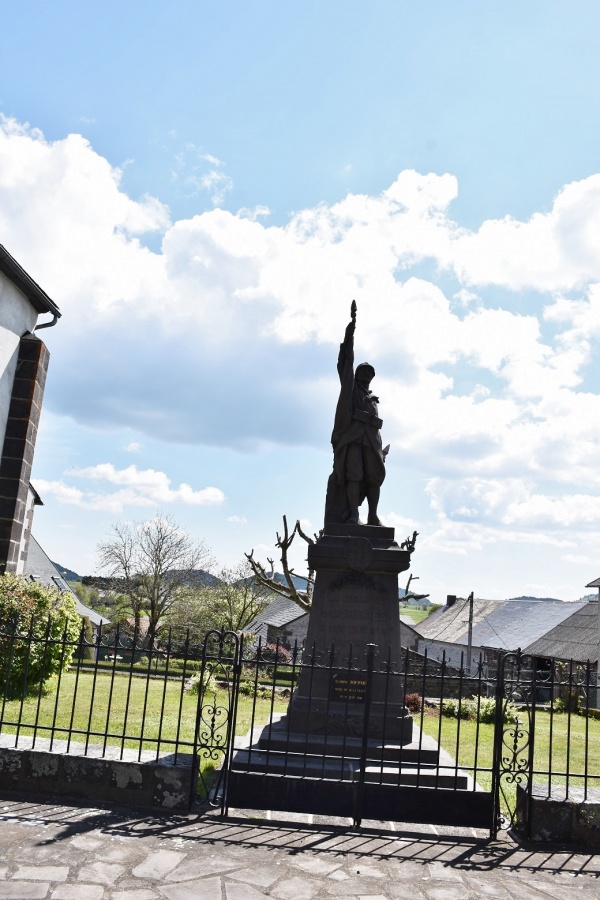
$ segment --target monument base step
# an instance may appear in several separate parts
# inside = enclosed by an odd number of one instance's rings
[[[287,720],[283,718],[261,729],[259,735],[253,736],[253,740],[261,750],[298,754],[317,754],[321,756],[359,758],[362,751],[362,739],[358,737],[291,732],[287,733]],[[380,762],[396,762],[400,764],[407,764],[437,766],[439,762],[440,749],[431,737],[418,732],[418,739],[405,744],[369,739],[367,743],[368,758]]]
[[[357,758],[346,758],[333,756],[297,755],[248,748],[237,750],[232,762],[232,771],[243,773],[258,773],[296,778],[306,778],[355,782],[358,778],[361,764]],[[468,790],[469,780],[466,774],[453,768],[420,765],[408,766],[383,766],[374,760],[367,760],[365,771],[365,783],[458,790]]]

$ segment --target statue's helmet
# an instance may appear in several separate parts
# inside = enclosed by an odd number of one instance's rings
[[[370,380],[375,377],[375,371],[373,366],[367,362],[364,362],[359,364],[356,368],[355,373],[355,378],[359,378],[359,373],[363,374],[363,375],[368,377]]]

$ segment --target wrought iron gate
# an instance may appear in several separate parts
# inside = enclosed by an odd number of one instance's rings
[[[334,647],[326,660],[273,645],[244,646],[243,636],[211,632],[207,637],[201,662],[194,757],[199,772],[198,794],[226,814],[229,807],[300,812],[351,818],[357,826],[365,819],[487,828],[494,836],[500,827],[528,828],[534,783],[560,784],[568,797],[569,785],[600,785],[600,774],[589,774],[588,736],[576,755],[571,736],[571,710],[582,703],[589,705],[592,683],[590,668],[513,653],[504,654],[491,678],[482,659],[468,673],[462,664],[456,668],[406,652],[400,666],[394,666],[371,649],[363,666],[354,665],[353,659],[338,660]],[[302,734],[290,728],[289,703],[302,673],[315,680],[328,680],[339,711],[339,697],[344,696],[344,720],[327,717],[329,698],[325,704],[323,729]],[[414,730],[412,743],[402,744],[372,733],[372,688],[378,678],[387,696],[395,679],[401,686],[403,703],[412,711]],[[535,755],[536,718],[545,717],[544,728],[550,728],[549,761]],[[553,763],[552,751],[564,734],[567,760]],[[558,724],[557,711],[562,703],[567,713]]]
[[[487,685],[481,665],[475,676],[407,652],[401,666],[371,648],[360,666],[351,658],[339,659],[333,647],[325,659],[260,643],[250,651],[236,635],[214,635],[208,641],[200,677],[201,689],[198,706],[197,757],[200,764],[223,762],[210,787],[205,768],[201,770],[200,789],[225,812],[228,807],[266,809],[348,817],[358,825],[363,819],[372,819],[493,828],[495,791],[492,781],[491,739],[487,744],[489,758],[485,759],[485,747],[479,739],[479,726],[462,718],[468,709],[475,719],[485,710],[494,723],[494,699],[486,700]],[[288,703],[301,676],[331,687],[323,706],[324,726],[305,734],[291,730]],[[386,704],[400,693],[403,706],[411,707],[415,731],[410,745],[386,736]],[[244,697],[245,735],[233,739],[240,710],[240,696]],[[383,732],[373,733],[373,709],[377,706]],[[376,700],[370,697],[373,684]]]
[[[209,631],[205,637],[197,681],[198,698],[193,755],[193,765],[198,779],[192,779],[191,805],[196,796],[214,807],[219,807],[224,815],[226,809],[227,783],[234,747],[242,654],[242,639],[234,632]]]
[[[598,716],[595,680],[595,673],[591,664],[523,654],[518,651],[504,655],[500,661],[497,684],[497,711],[494,754],[496,828],[513,827],[530,835],[533,803],[537,800],[567,801],[571,798],[582,803],[591,798],[593,789],[600,787],[600,772],[592,757],[598,741],[597,729],[591,728]]]

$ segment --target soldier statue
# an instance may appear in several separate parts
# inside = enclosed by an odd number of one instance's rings
[[[385,461],[390,445],[383,449],[380,431],[383,422],[378,416],[378,398],[370,391],[370,384],[375,374],[373,366],[368,363],[360,363],[354,371],[354,335],[356,324],[356,304],[353,300],[351,308],[351,320],[346,328],[344,340],[340,346],[337,367],[341,385],[331,440],[334,453],[333,471],[328,482],[325,512],[325,523],[338,523],[359,524],[359,508],[366,497],[368,504],[368,525],[381,526],[377,511],[381,486],[385,477]]]

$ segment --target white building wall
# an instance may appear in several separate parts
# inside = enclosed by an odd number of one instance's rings
[[[37,312],[26,298],[4,274],[0,271],[0,453],[3,445],[7,419],[16,367],[20,338],[26,331],[32,331],[37,321]]]
[[[427,654],[428,658],[441,663],[444,659],[448,666],[459,670],[461,666],[466,667],[468,645],[431,640],[419,639],[418,643],[417,652],[422,655]],[[471,655],[471,674],[475,674],[482,649],[479,647],[473,647]]]

